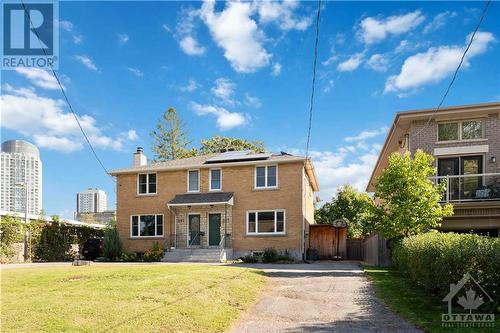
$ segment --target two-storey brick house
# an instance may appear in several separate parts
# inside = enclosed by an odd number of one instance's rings
[[[500,102],[470,105],[443,108],[436,112],[432,109],[401,112],[397,113],[368,184],[367,191],[373,192],[376,179],[387,165],[390,153],[411,151],[412,155],[418,148],[434,156],[437,174],[434,180],[439,182],[446,181],[448,187],[442,201],[454,204],[454,216],[446,219],[440,228],[447,231],[466,232],[471,231],[498,237],[500,232]]]
[[[167,260],[209,259],[220,254],[227,259],[234,258],[271,248],[288,252],[298,259],[303,257],[309,225],[314,222],[314,192],[318,190],[318,184],[311,161],[303,157],[286,154],[256,153],[242,151],[200,156],[152,164],[148,164],[140,147],[134,156],[134,164],[132,168],[116,170],[110,173],[117,179],[117,226],[126,251],[144,252],[157,241],[165,247]]]

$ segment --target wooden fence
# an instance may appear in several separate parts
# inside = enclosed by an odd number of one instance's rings
[[[347,228],[338,229],[330,225],[318,225],[310,225],[309,245],[309,249],[317,252],[318,259],[347,259]]]

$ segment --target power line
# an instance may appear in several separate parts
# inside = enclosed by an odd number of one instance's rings
[[[474,40],[474,38],[482,23],[489,7],[491,0],[487,0],[483,9],[482,14],[478,23],[475,29],[472,34],[467,46],[464,51],[461,58],[459,63],[449,84],[438,106],[433,112],[429,118],[427,122],[416,134],[417,136],[429,125],[435,114],[439,111],[451,89],[457,77],[459,71],[464,61],[465,57],[471,46]]]
[[[92,152],[97,161],[106,174],[112,177],[97,154],[89,139],[82,126],[69,100],[57,74],[55,71],[51,62],[47,61],[49,65],[52,74],[56,80],[57,83],[71,112],[77,124]],[[32,30],[35,34],[37,38],[43,52],[46,58],[49,59],[45,49],[42,44],[41,40],[36,29],[34,28],[29,11],[26,7],[24,1],[21,0],[22,7],[26,14],[29,20]]]
[[[312,124],[313,110],[314,103],[315,85],[316,78],[317,56],[318,52],[319,32],[319,28],[321,9],[321,0],[318,0],[317,12],[316,19],[316,29],[314,49],[313,71],[312,80],[311,94],[310,99],[309,118],[307,135],[306,154],[306,159],[308,158]]]

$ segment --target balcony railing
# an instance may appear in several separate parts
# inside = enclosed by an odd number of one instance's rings
[[[453,175],[431,177],[431,179],[438,183],[445,182],[446,184],[446,190],[443,196],[443,202],[468,202],[485,201],[500,200],[500,173],[487,173],[483,174]]]

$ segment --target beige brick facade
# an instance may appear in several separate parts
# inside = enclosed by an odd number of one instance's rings
[[[187,193],[187,170],[157,170],[157,193],[149,195],[137,195],[138,172],[116,173],[117,183],[117,226],[126,251],[142,252],[150,248],[155,240],[166,246],[186,247],[187,243],[187,214],[196,213],[201,215],[201,230],[205,235],[202,239],[202,246],[208,246],[208,213],[222,213],[221,238],[225,233],[229,234],[230,242],[233,252],[237,256],[271,247],[280,250],[288,250],[299,258],[304,250],[304,244],[309,222],[313,223],[314,210],[312,186],[305,172],[303,161],[273,163],[263,161],[250,165],[233,165],[222,168],[222,192],[234,192],[234,206],[217,205],[173,207],[169,209],[166,204],[177,195]],[[275,210],[285,209],[285,233],[281,235],[247,235],[247,211]],[[142,214],[164,214],[163,237],[141,238],[131,237],[131,216]],[[273,189],[255,189],[255,165],[277,165],[278,188]],[[209,166],[200,166],[200,193],[209,193]],[[226,231],[222,230],[226,225]]]

